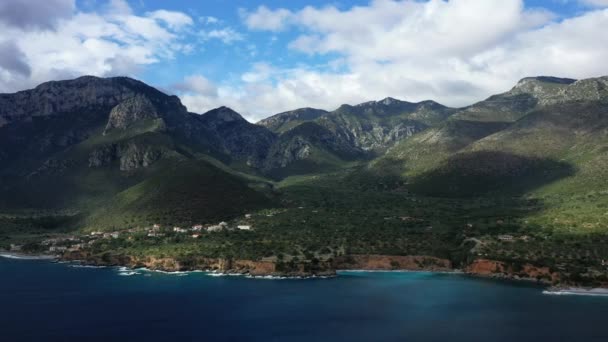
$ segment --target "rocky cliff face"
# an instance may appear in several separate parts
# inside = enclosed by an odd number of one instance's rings
[[[92,168],[110,166],[112,163],[117,162],[121,171],[130,171],[148,167],[159,160],[173,154],[163,147],[130,141],[125,143],[115,144],[108,144],[95,149],[89,154],[88,161],[88,166]]]
[[[141,120],[158,118],[159,115],[155,107],[149,99],[142,95],[137,95],[120,103],[111,110],[107,124],[104,133],[114,128],[119,129],[126,129],[133,124]]]
[[[208,135],[207,138],[211,140],[215,148],[216,148],[234,159],[243,160],[250,166],[258,168],[262,166],[263,162],[266,157],[271,146],[276,140],[276,135],[264,127],[256,125],[250,123],[237,113],[231,109],[226,107],[220,107],[204,114],[200,117],[200,121]]]
[[[128,99],[142,93],[153,96],[165,95],[141,82],[126,77],[104,78],[99,78],[91,76],[86,76],[68,81],[58,81],[46,82],[31,90],[22,91],[12,94],[0,94],[0,128],[3,124],[24,120],[29,120],[33,117],[50,116],[62,113],[97,109],[102,108],[111,108]]]
[[[477,259],[467,266],[465,271],[470,274],[487,277],[530,280],[550,284],[559,282],[561,277],[559,273],[553,272],[547,267],[539,267],[529,264],[518,267],[506,262],[483,259]]]
[[[313,108],[303,108],[295,110],[280,113],[259,121],[257,124],[265,127],[275,132],[283,132],[294,127],[298,124],[303,122],[312,121],[328,113],[327,111]]]
[[[449,260],[428,256],[401,256],[379,255],[352,255],[335,258],[334,265],[335,269],[365,270],[416,270],[439,271],[453,271],[452,264]]]
[[[0,94],[0,148],[3,152],[2,158],[9,161],[16,159],[30,159],[32,163],[50,158],[52,154],[62,151],[89,138],[105,127],[107,132],[113,129],[126,129],[139,121],[156,117],[156,128],[164,126],[164,120],[181,121],[173,118],[187,115],[186,109],[177,97],[167,95],[141,82],[126,77],[104,78],[85,76],[74,80],[47,82],[33,89],[11,94]]]
[[[608,101],[608,77],[603,77],[578,80],[565,78],[545,77],[530,77],[520,80],[516,86],[504,93],[492,96],[485,100],[470,106],[453,115],[455,119],[479,121],[514,122],[531,112],[549,106],[575,102]]]
[[[319,124],[322,125],[331,131],[342,140],[347,141],[353,146],[368,151],[376,151],[380,152],[388,148],[398,141],[410,137],[426,128],[422,123],[411,121],[406,121],[395,123],[364,119],[342,114],[337,114],[330,117],[324,117],[319,120]]]
[[[440,123],[452,114],[454,110],[432,101],[425,101],[418,103],[412,103],[395,99],[390,97],[379,101],[370,101],[355,106],[343,105],[336,110],[331,112],[308,108],[277,114],[261,121],[257,124],[288,136],[291,140],[289,144],[284,143],[286,139],[279,139],[283,145],[290,147],[290,152],[283,155],[287,158],[280,161],[280,153],[273,152],[273,159],[268,163],[281,164],[289,163],[293,157],[300,158],[310,151],[310,145],[305,137],[294,139],[291,131],[306,123],[315,123],[333,136],[334,145],[343,145],[339,149],[344,150],[373,151],[382,152],[399,141],[408,138],[430,126]]]
[[[577,101],[598,101],[608,99],[608,77],[591,78],[587,79],[579,80],[549,77],[531,77],[522,79],[512,90],[507,93],[515,95],[520,94],[528,94],[535,98],[539,106],[546,106]]]
[[[317,122],[354,147],[369,151],[383,152],[400,140],[406,139],[423,130],[444,120],[454,111],[433,101],[426,101],[418,103],[412,103],[391,98],[387,98],[383,100],[363,103],[355,106],[345,105],[330,113],[319,118]]]
[[[348,142],[343,140],[324,127],[314,122],[305,122],[289,130],[280,136],[276,142],[271,146],[264,163],[264,170],[271,170],[277,168],[283,168],[297,161],[314,158],[318,160],[324,156],[314,156],[313,153],[324,154],[328,154],[343,160],[350,160],[363,157],[364,154],[362,150],[352,146]]]

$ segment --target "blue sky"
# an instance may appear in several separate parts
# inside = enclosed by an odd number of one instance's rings
[[[222,21],[215,25],[206,25],[208,29],[229,27],[240,33],[244,39],[229,44],[216,40],[208,41],[194,53],[184,55],[179,58],[149,68],[140,76],[145,80],[160,86],[179,81],[190,74],[203,74],[213,82],[239,82],[241,75],[249,70],[254,63],[259,62],[269,63],[280,68],[292,68],[302,64],[315,68],[320,68],[337,56],[335,54],[325,55],[311,55],[290,50],[287,45],[298,36],[298,30],[287,30],[275,34],[270,32],[249,31],[243,22],[240,10],[254,11],[260,6],[271,8],[285,8],[295,11],[308,6],[317,7],[334,6],[340,9],[347,10],[355,6],[366,6],[370,1],[364,0],[338,1],[306,0],[292,0],[288,1],[274,0],[237,0],[173,1],[151,0],[141,1],[129,1],[136,12],[143,13],[153,10],[164,9],[184,12],[193,17],[213,17]],[[567,18],[588,10],[590,7],[576,1],[544,0],[525,1],[530,8],[543,8],[551,11],[561,17]]]
[[[32,87],[44,81],[76,77],[85,74],[104,76],[126,75],[140,79],[167,92],[179,95],[190,110],[201,113],[220,105],[232,106],[252,122],[277,112],[305,106],[332,109],[343,103],[357,103],[389,96],[411,101],[431,99],[453,106],[463,106],[510,88],[523,76],[550,75],[579,78],[608,75],[608,34],[608,0],[452,0],[448,1],[380,0],[325,1],[317,0],[207,0],[203,1],[123,0],[48,0],[44,2],[13,0],[3,0],[0,4],[0,92],[11,92]]]

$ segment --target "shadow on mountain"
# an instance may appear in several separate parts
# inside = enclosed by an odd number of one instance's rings
[[[445,197],[469,197],[495,195],[504,196],[518,196],[566,177],[574,175],[576,169],[566,162],[543,158],[536,158],[495,151],[478,151],[467,153],[460,153],[453,156],[434,169],[409,180],[408,190],[414,193],[430,196]]]

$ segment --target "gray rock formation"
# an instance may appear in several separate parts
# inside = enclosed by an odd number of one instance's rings
[[[149,99],[142,95],[137,95],[120,103],[111,110],[105,132],[115,128],[120,129],[126,129],[133,124],[141,120],[158,118],[159,115],[155,107]]]
[[[116,161],[121,171],[131,171],[141,168],[145,168],[150,166],[161,159],[171,154],[169,151],[161,147],[131,141],[131,142],[116,144],[109,144],[98,148],[92,151],[89,155],[88,162],[88,166],[92,168],[109,166]]]
[[[301,108],[291,111],[280,113],[259,121],[257,124],[265,127],[275,132],[282,132],[302,122],[312,121],[330,112],[324,110],[311,108]]]

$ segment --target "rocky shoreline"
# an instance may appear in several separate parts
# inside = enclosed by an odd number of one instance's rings
[[[99,266],[124,266],[132,269],[143,268],[154,271],[175,272],[183,272],[203,270],[228,274],[249,275],[255,277],[271,276],[276,277],[292,277],[296,278],[309,277],[327,277],[336,276],[336,271],[357,269],[366,270],[397,270],[450,272],[454,270],[449,260],[426,256],[397,256],[375,255],[357,255],[338,257],[330,261],[306,262],[286,262],[258,261],[238,259],[191,257],[186,260],[171,257],[159,258],[149,256],[145,257],[139,257],[124,255],[93,255],[84,251],[65,252],[61,257],[61,260],[79,262],[86,265]]]
[[[126,267],[130,269],[145,269],[151,271],[174,273],[202,271],[220,275],[237,275],[255,278],[324,278],[337,276],[337,272],[354,270],[367,271],[420,271],[454,273],[462,273],[472,276],[508,280],[532,282],[548,286],[547,291],[553,294],[583,294],[593,290],[595,295],[608,295],[608,283],[594,288],[565,281],[559,273],[553,272],[547,267],[538,267],[528,263],[517,269],[505,262],[486,259],[476,259],[463,269],[456,269],[450,260],[429,256],[354,255],[341,256],[328,261],[308,262],[281,262],[238,259],[195,257],[181,259],[169,257],[159,258],[150,256],[139,257],[117,254],[94,255],[86,251],[70,251],[59,255],[34,255],[0,251],[0,256],[17,259],[57,260],[67,262],[76,262],[82,265],[104,267]]]

